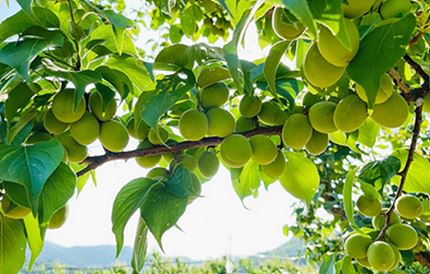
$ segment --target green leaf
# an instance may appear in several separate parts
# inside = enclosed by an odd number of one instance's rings
[[[121,96],[122,99],[125,99],[128,95],[133,89],[133,84],[130,80],[126,74],[118,70],[113,69],[106,66],[101,66],[94,70],[97,72],[101,74],[103,78],[111,84]]]
[[[195,187],[200,185],[200,182],[197,176],[186,168],[181,167],[177,167],[172,175],[165,184],[166,191],[180,198],[186,198],[200,196],[201,188],[195,190]]]
[[[376,142],[376,139],[380,131],[380,126],[375,122],[372,119],[368,118],[365,122],[359,129],[357,141],[362,144],[372,149]]]
[[[61,144],[53,138],[51,141],[42,142],[29,146],[16,146],[0,145],[0,180],[9,181],[23,185],[26,189],[27,194],[30,199],[32,209],[34,214],[38,211],[39,200],[43,187],[52,173],[53,173],[60,164],[63,159],[64,154],[64,150]]]
[[[410,167],[407,175],[404,187],[404,191],[409,192],[420,192],[430,194],[430,164],[428,160],[419,154],[415,153]],[[408,154],[408,150],[399,150],[391,154],[401,160],[401,166],[400,170],[404,169],[407,160]],[[393,177],[393,183],[399,184],[400,180],[400,176]]]
[[[28,15],[32,15],[32,4],[33,0],[16,0],[16,1],[21,7]]]
[[[413,34],[416,23],[416,19],[411,13],[401,19],[392,23],[386,23],[372,30],[368,35],[364,37],[360,43],[360,47],[356,57],[352,60],[347,69],[348,75],[365,89],[369,103],[372,108],[380,83],[381,76],[385,73],[397,63],[404,54],[406,48]]]
[[[194,65],[194,48],[186,45],[181,44],[177,44],[162,49],[155,59],[154,64],[154,69],[170,71],[179,71],[183,69],[192,70]],[[177,54],[180,52],[182,54]]]
[[[356,274],[356,271],[353,264],[352,263],[352,258],[348,256],[345,256],[342,260],[341,273],[344,274]]]
[[[23,83],[22,83],[18,85],[18,86],[8,93],[8,97],[5,104],[5,111],[6,117],[8,120],[12,120],[12,118],[16,116],[20,110],[24,108],[29,102],[31,98],[34,94],[32,90],[29,88],[27,84]]]
[[[299,199],[303,200],[307,203],[310,203],[319,186],[320,181],[320,177],[317,169],[314,163],[303,155],[302,153],[288,152],[285,155],[287,161],[283,172],[279,179],[281,184],[290,194]]]
[[[30,77],[28,72],[30,67],[31,62],[35,59],[35,57],[48,48],[62,45],[64,40],[62,35],[58,32],[54,31],[50,37],[44,39],[38,38],[26,39],[22,41],[8,43],[4,47],[0,48],[0,62],[9,66],[15,69],[20,74],[28,81],[30,81]]]
[[[311,34],[315,37],[316,35],[317,26],[310,8],[307,1],[287,0],[282,0],[282,1],[287,9],[302,23],[308,28]]]
[[[42,238],[42,234],[38,220],[38,219],[31,214],[29,214],[23,219],[24,221],[25,229],[30,250],[31,250],[31,257],[28,268],[30,272],[34,264],[41,252],[43,248],[44,244],[44,239]]]
[[[20,11],[1,22],[0,27],[0,42],[2,42],[6,39],[14,35],[22,32],[29,27],[33,25],[33,23],[29,16],[23,11],[22,10]]]
[[[354,215],[354,205],[352,197],[352,192],[353,186],[355,182],[356,175],[358,168],[353,168],[353,169],[349,171],[346,177],[343,189],[343,204],[345,213],[350,227],[361,234],[363,234],[360,229],[355,222]]]
[[[7,139],[9,144],[15,144],[15,138],[19,135],[21,131],[25,129],[27,125],[31,123],[33,119],[38,113],[35,109],[31,108],[32,109],[28,109],[23,113],[22,114],[17,123],[13,125],[14,126],[9,129],[9,131],[7,135]]]
[[[1,214],[0,215],[0,273],[18,273],[24,265],[25,257],[26,245],[26,241],[24,227],[22,220],[15,220],[7,218]]]
[[[140,217],[139,218],[138,225],[137,229],[134,243],[133,250],[131,265],[133,269],[136,273],[140,273],[145,264],[148,242],[147,243],[148,237],[148,228],[144,220]]]
[[[232,181],[234,189],[237,194],[241,200],[256,193],[260,185],[259,167],[254,161],[250,161],[241,169],[231,171]]]
[[[124,47],[124,40],[125,30],[133,26],[133,21],[120,14],[116,13],[115,12],[111,10],[107,10],[102,12],[104,16],[108,19],[112,26],[116,41],[118,53],[121,55]]]
[[[118,256],[122,250],[124,238],[124,229],[128,221],[133,214],[143,205],[144,201],[147,197],[148,193],[152,186],[154,186],[155,181],[145,178],[138,178],[131,181],[120,190],[116,197],[114,201],[112,213],[112,230],[115,236],[117,244],[117,252],[116,256]]]
[[[141,208],[141,216],[145,221],[149,229],[154,236],[162,250],[163,250],[161,239],[164,233],[169,229],[174,226],[185,211],[188,202],[188,198],[180,198],[168,192],[162,184],[155,184],[147,193]]]
[[[322,264],[319,269],[319,274],[335,274],[335,256],[336,255],[332,254],[324,259]]]
[[[365,165],[361,170],[359,175],[359,179],[365,182],[374,186],[378,189],[381,189],[385,183],[389,182],[400,170],[401,165],[400,161],[397,157],[389,156],[388,158],[378,161],[373,161]]]
[[[292,41],[284,40],[286,41],[280,41],[275,44],[271,49],[264,65],[264,75],[267,82],[270,88],[272,94],[275,98],[279,98],[278,97],[276,82],[276,76],[278,68],[282,58],[290,46]]]

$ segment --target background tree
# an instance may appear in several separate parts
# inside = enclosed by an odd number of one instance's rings
[[[161,247],[164,232],[174,226],[191,202],[199,196],[202,185],[216,173],[220,162],[230,170],[233,187],[240,199],[257,195],[261,184],[281,183],[288,192],[302,201],[295,211],[297,224],[287,229],[308,242],[307,258],[321,265],[320,272],[412,271],[425,272],[430,268],[429,240],[430,192],[429,135],[425,112],[429,110],[428,33],[430,9],[427,1],[392,0],[270,1],[147,1],[127,19],[124,1],[19,1],[22,10],[0,23],[0,270],[4,273],[17,273],[23,265],[27,245],[31,251],[30,269],[43,247],[43,240],[48,228],[60,228],[67,215],[67,202],[75,191],[80,191],[96,168],[109,161],[135,158],[139,165],[150,170],[146,176],[129,182],[118,194],[113,204],[112,229],[116,237],[118,254],[122,249],[124,227],[134,212],[141,212],[131,265],[137,273],[143,268],[147,246],[147,234],[152,233]],[[261,47],[271,47],[265,60],[240,61],[237,52],[250,23],[256,23]],[[148,41],[156,53],[155,58],[136,46],[135,39],[140,30],[150,27],[160,32],[161,41]],[[106,152],[101,155],[88,155],[86,146],[98,140]],[[124,151],[131,137],[141,141],[135,150]],[[330,220],[318,217],[321,208],[333,216]],[[203,40],[209,43],[185,44],[179,42]],[[212,45],[221,41],[225,44],[222,48]],[[288,66],[282,62],[291,59]]]

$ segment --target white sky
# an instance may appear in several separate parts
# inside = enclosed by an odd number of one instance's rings
[[[185,256],[196,259],[201,259],[219,257],[225,255],[249,255],[275,248],[285,242],[286,238],[282,232],[282,226],[293,223],[291,205],[295,200],[277,183],[271,186],[268,191],[261,189],[258,199],[248,198],[245,202],[248,209],[244,208],[241,202],[234,192],[228,173],[223,167],[212,180],[204,185],[202,194],[205,198],[200,198],[190,205],[178,224],[184,232],[174,228],[168,231],[163,238],[163,245],[167,256]],[[98,184],[96,188],[90,181],[78,197],[73,197],[70,202],[70,213],[67,222],[61,229],[48,231],[46,239],[51,242],[65,246],[115,244],[115,240],[111,230],[111,223],[110,219],[113,200],[121,187],[134,178],[144,176],[146,171],[135,164],[132,159],[128,163],[122,162],[109,163],[97,170]],[[251,29],[246,40],[247,49],[241,49],[241,57],[247,59],[258,59],[262,54],[257,47],[258,43],[255,35]],[[137,223],[137,215],[130,220],[125,232],[125,244],[132,246],[134,239],[134,234]],[[9,8],[0,0],[0,22],[18,10],[16,3],[12,0]],[[151,236],[149,246],[151,250],[159,250],[155,241]],[[97,154],[97,149],[92,152]]]

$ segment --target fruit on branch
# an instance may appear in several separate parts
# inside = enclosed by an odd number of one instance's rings
[[[155,127],[157,128],[151,128],[148,133],[148,139],[152,144],[157,145],[161,145],[163,144],[169,139],[169,135],[168,131],[164,128],[160,126]]]
[[[220,147],[220,151],[221,159],[229,166],[235,168],[239,168],[245,165],[249,161],[251,157],[252,151],[251,145],[247,138],[242,135],[238,134],[233,134],[223,140]]]
[[[234,118],[230,112],[221,108],[213,108],[206,112],[208,123],[208,133],[212,136],[225,137],[233,133],[235,128],[235,122]]]
[[[68,123],[64,123],[57,119],[54,115],[52,111],[52,109],[48,109],[45,113],[43,117],[43,123],[44,127],[49,133],[57,135],[62,133],[66,131],[69,127]]]
[[[358,51],[360,42],[360,38],[358,30],[356,26],[353,21],[349,19],[345,19],[345,25],[346,33],[348,37],[351,44],[350,49],[346,48],[338,39],[327,27],[323,26],[319,29],[317,43],[318,49],[322,56],[329,62],[334,65],[339,67],[343,67],[347,66],[350,61],[354,58]]]
[[[373,269],[380,271],[386,271],[390,269],[395,263],[396,259],[395,251],[391,245],[383,241],[374,241],[369,247],[367,252],[367,256],[369,263]]]
[[[57,138],[63,146],[64,147],[67,154],[67,157],[69,161],[78,163],[83,161],[87,156],[87,147],[80,144],[71,136],[69,135],[64,134],[57,137]]]
[[[387,229],[386,234],[388,241],[394,245],[400,250],[408,250],[412,249],[417,245],[418,241],[418,235],[416,231],[412,226],[405,224],[399,224],[401,223],[392,225]]]
[[[116,114],[117,106],[115,99],[113,97],[109,102],[108,101],[106,106],[101,95],[97,92],[96,91],[92,92],[89,98],[89,107],[91,111],[95,116],[99,120],[104,122],[107,121],[111,120],[115,115]]]
[[[198,166],[201,174],[206,177],[209,178],[214,176],[217,172],[219,168],[219,162],[215,152],[209,151],[204,151],[200,156],[198,162]]]
[[[308,50],[304,59],[303,68],[304,74],[309,83],[316,87],[321,88],[326,88],[333,85],[341,78],[345,71],[345,67],[339,67],[332,64],[327,61],[320,53],[316,44],[313,44]]]
[[[99,139],[103,146],[108,150],[112,152],[119,152],[123,150],[127,145],[129,141],[129,136],[126,127],[121,123],[112,119],[111,121],[105,122],[102,123],[100,133]]]
[[[48,227],[50,229],[57,229],[63,226],[67,218],[69,209],[68,210],[68,206],[66,205],[57,211],[51,218],[49,222]]]
[[[282,130],[282,140],[285,145],[291,148],[296,149],[300,149],[304,147],[308,143],[312,136],[312,132],[313,130],[307,116],[301,113],[297,113],[292,115],[285,123]]]
[[[386,218],[386,214],[385,216],[386,211],[376,216],[375,215],[372,219],[372,225],[375,229],[380,230],[382,230],[385,224]],[[392,212],[390,218],[389,225],[394,225],[392,224],[400,223],[400,217],[396,212]]]
[[[186,154],[181,154],[175,159],[174,164],[177,166],[181,166],[191,171],[193,171],[197,168],[198,164],[198,162],[193,156]]]
[[[30,215],[31,209],[29,208],[23,207],[14,203],[11,200],[8,196],[4,195],[1,201],[1,208],[6,217],[13,219],[20,219],[25,218],[29,213]]]
[[[145,122],[141,120],[137,126],[134,117],[133,117],[129,119],[126,125],[129,135],[136,139],[141,140],[147,139],[150,128]]]
[[[342,7],[344,15],[349,18],[353,18],[361,16],[368,12],[375,2],[375,0],[348,0],[347,3],[342,4]]]
[[[358,259],[363,259],[367,257],[367,252],[368,248],[372,242],[372,240],[368,237],[358,234],[354,234],[350,235],[346,240],[344,244],[344,248],[347,254],[353,258]]]
[[[258,115],[259,120],[265,124],[270,125],[283,125],[287,118],[288,118],[288,114],[287,113],[282,111],[278,105],[273,102],[269,101],[268,102],[264,102],[262,105],[261,110]]]
[[[403,195],[398,199],[397,200],[395,204],[395,207],[400,216],[407,219],[414,219],[422,215],[422,205],[420,199],[412,195],[406,194],[408,195]]]
[[[394,93],[388,100],[381,104],[375,104],[371,118],[380,125],[386,127],[390,128],[394,128],[399,127],[405,123],[408,117],[409,113],[409,108],[408,104],[404,98],[398,93]]]
[[[382,207],[381,203],[378,199],[374,199],[369,197],[365,195],[361,195],[358,199],[357,201],[357,205],[358,209],[363,215],[368,216],[377,216],[381,213]]]
[[[209,123],[207,118],[204,113],[194,109],[190,109],[183,113],[179,120],[179,130],[182,136],[186,139],[192,141],[196,141],[200,140],[205,137],[208,132]]]
[[[411,5],[410,0],[387,0],[381,5],[380,9],[380,13],[381,15],[384,19],[389,18],[396,17],[400,17],[409,12],[411,8]]]
[[[62,122],[67,123],[72,123],[77,121],[84,115],[86,107],[86,102],[84,97],[78,106],[75,106],[74,101],[75,95],[75,91],[71,89],[64,89],[56,94],[53,100],[52,107],[52,111],[56,118]]]
[[[257,126],[257,121],[254,119],[250,118],[246,118],[242,116],[241,116],[237,119],[235,127],[235,132],[239,133],[248,131],[256,128]]]
[[[428,113],[430,113],[430,94],[427,94],[424,98],[423,106],[423,110]]]
[[[303,97],[302,101],[302,105],[309,108],[313,106],[315,104],[323,100],[324,99],[320,96],[314,94],[310,92],[307,92]]]
[[[277,155],[274,161],[267,165],[262,165],[262,170],[265,175],[272,178],[278,178],[282,174],[285,167],[285,158],[282,152],[283,151],[278,150]]]
[[[135,160],[138,165],[144,168],[149,168],[153,167],[158,164],[161,158],[161,155],[159,154],[157,155],[151,155],[139,157],[136,157]],[[147,149],[153,147],[153,143],[152,145],[148,140],[142,140],[144,141],[140,142],[137,148],[140,149]]]
[[[390,77],[386,74],[384,74],[381,78],[380,82],[380,86],[375,99],[375,104],[380,104],[384,102],[390,98],[393,93],[394,90],[393,83]],[[365,101],[367,104],[368,100],[367,95],[365,90],[361,85],[357,84],[356,85],[356,91],[361,100]]]
[[[305,30],[305,26],[298,21],[289,11],[280,7],[276,7],[274,11],[272,17],[272,26],[275,33],[282,39],[293,40],[299,37]]]
[[[202,89],[199,94],[199,100],[202,107],[207,108],[221,107],[222,106],[227,102],[229,95],[229,89],[227,85],[223,82],[219,82],[211,85]]]
[[[367,256],[366,258],[360,259],[356,259],[357,262],[362,266],[370,269],[371,267],[368,261]]]
[[[311,154],[316,155],[318,155],[322,153],[327,149],[329,141],[328,135],[323,133],[321,133],[313,129],[311,138],[305,146],[307,151]]]
[[[82,118],[76,122],[70,125],[70,131],[71,135],[79,144],[84,145],[88,145],[92,143],[99,137],[100,131],[100,126],[98,121],[92,113],[86,112]]]
[[[338,103],[334,112],[333,120],[336,128],[342,131],[347,133],[352,132],[358,129],[363,125],[367,118],[367,104],[360,99],[357,95],[353,94],[345,97]]]
[[[390,271],[394,271],[392,270],[396,269],[400,262],[401,256],[400,251],[399,253],[399,249],[392,245],[390,246],[392,247],[394,252],[395,258],[394,262],[390,269],[387,270]]]
[[[274,161],[277,156],[277,148],[276,146],[270,138],[270,137],[263,135],[254,135],[256,136],[252,136],[249,140],[252,149],[252,153],[251,157],[254,162],[260,165],[267,165]]]
[[[314,129],[322,133],[329,133],[337,131],[336,126],[334,122],[334,114],[336,107],[336,103],[328,101],[323,101],[315,104],[310,108],[309,113],[309,119],[310,123]]]
[[[256,96],[246,95],[241,99],[239,106],[239,110],[241,115],[246,118],[251,118],[257,116],[260,112],[262,107],[262,103],[260,99]]]
[[[147,178],[152,179],[159,179],[164,178],[168,176],[169,172],[166,168],[158,167],[151,169],[146,175]]]

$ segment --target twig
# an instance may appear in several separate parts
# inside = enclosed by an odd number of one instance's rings
[[[108,162],[116,160],[126,160],[138,157],[154,155],[159,155],[167,153],[178,153],[191,148],[195,148],[205,146],[217,146],[225,139],[218,137],[209,137],[198,141],[187,141],[167,146],[156,146],[146,149],[137,149],[129,151],[115,153],[113,152],[108,152],[103,155],[89,157],[84,160],[84,163],[88,164],[85,168],[78,172],[77,171],[77,176],[81,176],[90,171]],[[282,126],[277,126],[273,127],[269,127],[265,128],[261,127],[245,132],[239,134],[249,138],[255,135],[280,135],[282,131]]]
[[[80,55],[80,50],[79,41],[75,40],[77,39],[73,37],[73,41],[75,45],[76,49],[77,60],[74,68],[76,71],[80,71],[82,63]],[[73,12],[73,9],[71,0],[68,0],[69,9],[70,13],[71,21],[72,19],[73,24],[76,24]]]

